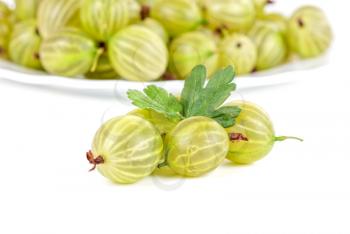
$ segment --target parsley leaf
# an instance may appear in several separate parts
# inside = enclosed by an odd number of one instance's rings
[[[209,117],[210,117],[215,120],[225,128],[227,128],[232,126],[235,124],[235,120],[238,116],[240,114],[241,110],[239,107],[233,106],[224,106],[215,111],[211,113]]]
[[[185,81],[185,84],[181,94],[181,102],[173,95],[169,93],[164,89],[153,85],[148,86],[143,92],[135,90],[129,90],[127,94],[132,103],[139,108],[152,110],[164,115],[171,120],[177,121],[194,116],[203,116],[211,118],[215,120],[225,128],[232,127],[235,123],[235,119],[241,111],[239,107],[231,106],[227,106],[221,107],[226,100],[236,88],[236,86],[233,82],[235,75],[234,68],[230,66],[215,73],[207,83],[206,82],[207,73],[205,65],[198,65],[193,69],[191,73]]]
[[[204,86],[206,75],[206,69],[204,65],[199,65],[194,68],[191,74],[185,82],[185,87],[183,90],[181,97],[181,102],[184,108],[184,116],[187,118],[193,116],[208,116],[223,104],[230,95],[232,91],[236,90],[236,85],[232,82],[234,78],[235,74],[232,65],[224,69],[219,71],[212,76],[205,88]]]
[[[182,91],[181,98],[181,102],[184,109],[184,117],[188,117],[192,116],[192,111],[195,107],[199,100],[199,96],[202,90],[206,80],[207,75],[206,71],[206,67],[202,65],[199,65],[194,68],[189,76],[185,81],[184,87]]]
[[[183,108],[181,104],[174,95],[168,93],[165,89],[158,87],[154,85],[150,85],[144,89],[144,93],[140,91],[136,90],[130,90],[127,92],[129,100],[132,100],[132,104],[142,109],[146,109],[153,110],[159,113],[164,115],[168,118],[172,120],[179,120],[183,119],[182,114]]]

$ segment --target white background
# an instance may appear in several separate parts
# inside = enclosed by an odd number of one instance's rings
[[[184,180],[173,178],[150,177],[134,185],[128,186],[113,185],[96,172],[88,173],[90,166],[85,158],[85,152],[89,149],[94,133],[104,119],[113,115],[122,114],[133,108],[110,98],[103,98],[51,89],[38,88],[0,80],[0,233],[58,234],[67,233],[168,233],[247,233],[251,234],[270,233],[350,233],[350,145],[350,105],[349,24],[350,20],[349,5],[347,1],[309,0],[279,1],[275,8],[291,12],[294,8],[307,2],[321,6],[328,14],[334,28],[336,38],[332,51],[330,64],[324,67],[308,71],[280,74],[280,80],[295,76],[303,79],[293,84],[239,92],[236,96],[258,103],[269,112],[274,122],[277,133],[305,137],[305,143],[290,141],[278,144],[267,158],[251,166],[237,167],[227,163],[212,173],[202,178]]]

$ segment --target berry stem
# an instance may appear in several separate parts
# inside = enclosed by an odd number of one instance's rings
[[[95,72],[98,65],[99,60],[101,56],[102,56],[105,51],[105,48],[104,47],[100,47],[99,49],[98,47],[98,51],[97,49],[96,55],[94,59],[93,64],[90,70],[90,72]]]
[[[215,33],[221,37],[224,38],[228,38],[226,37],[230,36],[230,32],[229,31],[225,25],[222,26],[217,28],[216,27]]]
[[[280,137],[275,137],[275,141],[284,141],[290,139],[297,140],[301,142],[305,141],[304,140],[300,138],[291,136],[278,136]]]
[[[300,18],[297,20],[299,27],[303,28],[301,27],[305,27],[303,26],[305,25],[303,19]]]
[[[151,8],[150,7],[146,5],[142,5],[141,7],[141,11],[140,14],[141,20],[144,20],[149,17],[151,12]]]
[[[96,169],[97,165],[105,163],[104,162],[104,160],[102,156],[99,156],[95,158],[91,150],[86,153],[87,160],[91,163],[89,164],[93,164],[93,168],[92,168],[89,170],[90,172]]]

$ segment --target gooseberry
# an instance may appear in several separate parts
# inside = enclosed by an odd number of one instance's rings
[[[285,62],[288,54],[288,49],[287,44],[285,38],[282,33],[275,27],[271,25],[265,23],[259,20],[251,30],[250,29],[249,35],[252,40],[256,44],[258,52],[258,56],[256,70],[263,70],[271,68],[281,64]]]
[[[276,141],[283,141],[287,139],[293,139],[302,140],[298,138],[284,136],[276,137],[273,125],[267,113],[261,108],[255,104],[244,101],[234,101],[226,105],[231,106],[237,106],[241,108],[241,113],[236,120],[236,124],[226,130],[230,137],[229,152],[226,158],[234,162],[240,164],[250,164],[263,158],[270,153]]]
[[[208,76],[212,75],[216,71],[218,67],[218,63],[219,57],[217,51],[218,50],[217,45],[214,39],[201,32],[190,32],[182,35],[176,38],[171,42],[169,50],[170,56],[169,68],[170,72],[174,74],[178,79],[185,79],[195,66],[199,64],[204,64],[206,67],[208,72]]]
[[[184,33],[190,31],[194,30],[203,23],[201,11],[199,7],[194,0],[158,0],[154,2],[151,11],[151,17],[157,20],[164,25],[165,28],[171,36],[176,36]]]
[[[104,48],[98,49],[96,44],[93,40],[89,38],[87,34],[76,28],[66,28],[57,32],[48,38],[44,40],[40,49],[40,56],[45,70],[52,74],[73,77],[85,74],[89,71],[94,71],[94,65],[97,66],[97,60]]]
[[[80,12],[81,20],[82,25],[85,31],[95,39],[99,41],[106,41],[112,37],[118,31],[128,25],[130,20],[129,11],[129,0],[83,0]]]
[[[171,169],[178,174],[182,176],[195,177],[208,173],[218,167],[223,161],[228,153],[229,143],[229,139],[225,130],[216,121],[206,117],[192,117],[182,121],[167,135],[165,140],[166,150],[166,162]]]
[[[144,26],[138,25],[132,25],[123,29],[113,36],[109,42],[108,46],[109,58],[114,68],[120,76],[128,80],[135,81],[150,81],[158,79],[165,72],[168,61],[168,50],[163,40],[154,32]]]
[[[332,41],[333,35],[330,25],[327,18],[322,10],[316,7],[310,6],[302,7],[295,12],[289,21],[288,28],[288,39],[289,45],[292,51],[296,52],[300,57],[304,58],[308,58],[317,56],[325,52],[330,46]]]
[[[9,55],[12,61],[20,65],[27,67],[36,69],[40,69],[41,65],[39,53],[40,46],[42,41],[40,36],[39,36],[36,22],[33,18],[16,24],[14,28],[10,39],[9,48]]]
[[[216,0],[214,1],[206,1],[205,7],[206,17],[208,21],[210,26],[215,29],[226,29],[230,31],[246,31],[250,29],[253,24],[256,17],[256,12],[253,0]]]
[[[79,20],[79,14],[82,0],[43,0],[39,6],[37,15],[38,25],[39,30],[41,36],[45,39],[65,27],[70,26],[75,26],[79,23],[78,18]]]
[[[227,37],[221,42],[219,47],[220,63],[220,67],[226,67],[232,65],[235,69],[236,74],[240,75],[243,74],[251,73],[255,67],[257,62],[257,49],[255,45],[250,38],[242,34],[234,34]]]
[[[124,184],[134,183],[151,174],[157,166],[162,157],[163,147],[163,143],[162,138],[156,128],[148,121],[136,116],[130,115],[114,118],[106,122],[96,133],[92,146],[92,150],[87,153],[87,157],[90,163],[94,165],[93,169],[97,168],[98,171],[104,176],[114,182]]]

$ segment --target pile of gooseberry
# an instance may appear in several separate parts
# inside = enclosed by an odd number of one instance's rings
[[[274,2],[267,0],[112,0],[16,0],[16,9],[11,9],[0,0],[0,58],[10,60],[19,65],[34,69],[43,70],[51,74],[69,77],[85,77],[91,79],[124,79],[132,81],[145,81],[185,79],[195,65],[204,64],[208,71],[209,75],[226,66],[234,66],[237,74],[241,75],[272,68],[288,62],[296,58],[305,59],[319,56],[327,51],[332,42],[332,32],[329,22],[321,9],[313,6],[305,6],[298,9],[289,18],[279,13],[266,11],[266,6]]]
[[[86,155],[88,160],[93,166],[92,170],[97,169],[101,174],[115,183],[126,184],[134,183],[154,173],[167,171],[182,177],[197,177],[207,174],[220,166],[226,158],[236,164],[251,164],[265,157],[272,149],[275,142],[290,139],[303,140],[299,138],[284,136],[276,136],[272,122],[266,112],[254,103],[242,100],[224,103],[235,87],[232,82],[234,74],[229,68],[226,72],[219,71],[212,76],[207,85],[203,87],[206,76],[205,65],[196,66],[186,81],[180,98],[168,93],[163,89],[152,85],[147,87],[144,92],[133,90],[128,91],[128,96],[138,108],[128,114],[110,119],[99,128],[93,140],[92,148]],[[221,89],[228,90],[221,93]]]

